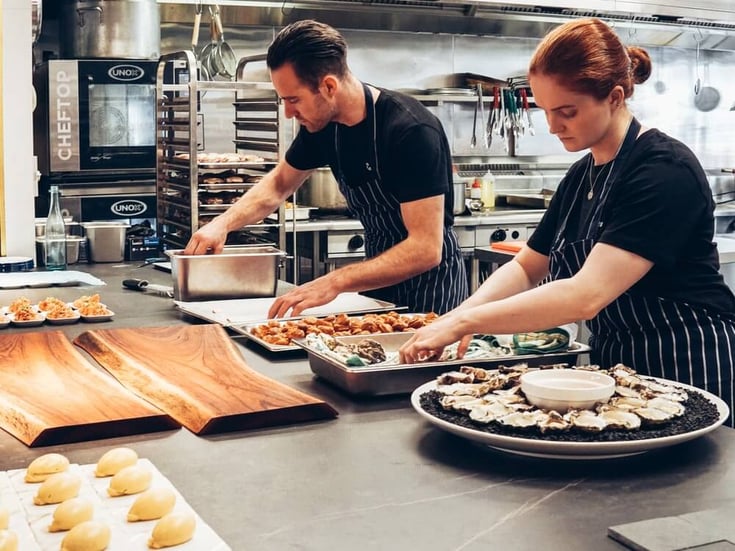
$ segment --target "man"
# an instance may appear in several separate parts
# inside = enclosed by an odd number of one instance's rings
[[[274,88],[283,102],[286,117],[295,117],[302,127],[284,157],[274,169],[227,211],[194,233],[185,251],[186,255],[221,251],[229,232],[263,218],[292,194],[315,169],[329,164],[352,213],[360,220],[365,230],[366,261],[338,268],[277,298],[269,312],[269,317],[297,316],[305,309],[327,303],[343,292],[359,292],[406,307],[412,312],[448,312],[468,296],[467,279],[457,238],[453,228],[450,146],[439,120],[414,98],[364,84],[351,73],[346,62],[347,44],[334,28],[309,19],[291,24],[278,34],[268,49],[267,63]]]

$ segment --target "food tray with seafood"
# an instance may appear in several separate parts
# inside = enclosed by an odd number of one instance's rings
[[[96,464],[70,464],[66,457],[57,453],[45,454],[35,459],[27,468],[0,472],[0,524],[6,518],[6,539],[17,541],[17,549],[23,551],[58,551],[64,543],[68,549],[105,549],[109,551],[142,551],[150,548],[171,547],[181,551],[227,551],[231,549],[195,511],[170,481],[147,459],[138,457],[136,452],[129,448],[114,448],[103,455]]]
[[[308,316],[284,320],[277,320],[230,327],[235,331],[242,334],[272,352],[297,351],[305,348],[294,342],[312,333],[323,333],[339,336],[344,336],[360,334],[365,335],[381,333],[397,333],[414,330],[427,324],[438,316],[433,313],[405,313],[391,310],[387,312],[374,312],[361,315],[349,315],[345,312],[321,316]]]
[[[8,305],[0,308],[0,329],[10,325],[18,327],[36,327],[44,324],[61,325],[72,324],[82,320],[89,322],[104,321],[111,320],[114,316],[114,312],[110,311],[105,304],[101,303],[99,294],[81,296],[68,304],[55,296],[49,296],[34,304],[26,297],[19,297],[15,299]]]
[[[438,428],[503,451],[537,457],[567,459],[602,459],[626,456],[685,442],[708,433],[723,424],[730,412],[727,404],[715,395],[686,384],[641,375],[621,364],[607,370],[594,366],[580,366],[575,369],[595,369],[612,376],[616,382],[615,392],[609,400],[591,408],[561,412],[540,409],[528,403],[520,388],[519,378],[528,367],[515,367],[487,370],[465,365],[455,372],[445,372],[414,390],[411,397],[412,406],[423,417]]]
[[[351,394],[369,396],[410,393],[419,385],[440,374],[464,365],[483,366],[488,368],[521,363],[528,366],[574,364],[579,355],[590,351],[590,347],[584,344],[573,342],[568,349],[541,354],[527,354],[519,355],[500,343],[496,337],[486,336],[477,336],[475,344],[462,359],[456,359],[456,345],[448,347],[444,357],[438,360],[411,364],[400,364],[397,360],[397,350],[411,337],[410,333],[387,333],[381,334],[333,337],[339,344],[358,347],[377,343],[385,355],[386,361],[365,365],[347,365],[344,358],[326,351],[323,345],[317,343],[315,338],[324,339],[324,335],[313,335],[293,342],[307,351],[310,367],[314,374]]]

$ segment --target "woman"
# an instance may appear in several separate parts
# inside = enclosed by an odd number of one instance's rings
[[[583,19],[564,24],[547,35],[533,54],[529,69],[529,80],[537,106],[545,111],[549,127],[568,151],[591,150],[569,169],[536,231],[513,261],[502,266],[465,302],[413,336],[400,350],[402,361],[415,362],[439,355],[445,346],[476,332],[506,334],[544,329],[583,319],[591,331],[592,362],[606,368],[621,362],[642,373],[695,385],[721,396],[732,408],[735,355],[735,297],[720,276],[717,249],[713,242],[714,204],[704,171],[692,152],[683,144],[657,130],[642,128],[625,105],[635,84],[644,82],[651,73],[651,59],[642,48],[624,46],[608,26],[597,19]],[[539,285],[548,275],[550,282]]]

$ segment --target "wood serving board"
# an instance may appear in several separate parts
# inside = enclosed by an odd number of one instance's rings
[[[196,434],[205,434],[332,418],[338,413],[327,403],[257,373],[246,364],[240,352],[220,325],[205,325],[89,330],[78,336],[74,342],[85,350],[126,387],[158,407]]]
[[[128,392],[112,378],[87,361],[60,331],[0,335],[0,426],[30,447],[88,440],[178,428],[178,424],[170,417],[147,402]]]

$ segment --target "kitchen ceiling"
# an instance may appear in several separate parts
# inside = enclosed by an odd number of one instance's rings
[[[646,46],[669,46],[694,49],[698,42],[703,49],[735,51],[735,3],[731,0],[700,0],[695,8],[680,0],[572,0],[552,2],[516,0],[512,3],[487,0],[221,0],[223,18],[230,26],[245,25],[280,26],[301,18],[316,17],[337,27],[380,30],[540,38],[557,25],[574,18],[594,16],[610,22],[627,41]],[[199,0],[158,0],[162,6],[161,23],[191,23],[193,6]]]

